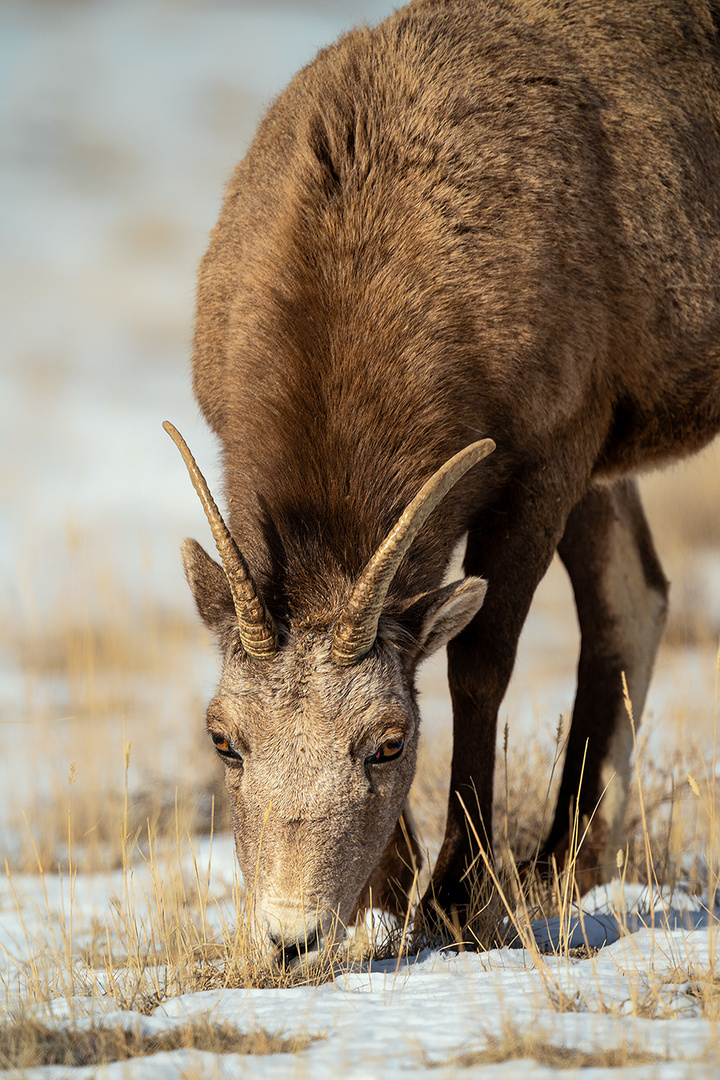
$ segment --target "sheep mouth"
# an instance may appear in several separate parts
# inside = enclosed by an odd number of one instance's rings
[[[310,937],[302,942],[297,942],[281,950],[280,961],[283,967],[291,969],[305,962],[309,962],[311,957],[319,955],[319,946],[320,944],[317,933],[313,933]]]
[[[276,967],[287,972],[295,972],[307,967],[311,967],[318,963],[323,951],[324,938],[315,931],[306,937],[286,946],[280,945],[276,948],[273,960]]]

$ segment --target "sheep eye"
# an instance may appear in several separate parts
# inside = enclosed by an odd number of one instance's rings
[[[237,760],[242,760],[240,755],[232,748],[228,740],[220,734],[214,733],[211,736],[216,749],[220,755]]]
[[[378,748],[367,760],[367,764],[372,765],[386,762],[398,758],[402,752],[404,745],[404,737],[386,739]]]

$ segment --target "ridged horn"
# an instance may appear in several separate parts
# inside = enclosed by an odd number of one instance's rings
[[[402,559],[429,515],[442,499],[470,468],[496,449],[492,439],[484,439],[469,445],[445,463],[423,486],[407,507],[396,524],[367,564],[352,592],[335,627],[331,652],[332,659],[340,665],[347,666],[357,662],[371,650],[376,638],[379,619],[389,588]]]
[[[270,660],[276,655],[278,648],[278,636],[273,620],[251,575],[246,562],[228,529],[210,491],[206,481],[182,436],[168,420],[162,425],[179,450],[207,517],[230,588],[238,621],[240,638],[246,653],[255,660]]]

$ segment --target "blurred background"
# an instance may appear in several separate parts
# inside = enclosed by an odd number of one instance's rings
[[[395,8],[388,0],[266,0],[262,3],[203,0],[0,0],[0,795],[0,853],[23,866],[31,831],[43,859],[62,858],[62,813],[71,785],[86,847],[99,862],[108,838],[100,807],[122,797],[126,781],[139,819],[174,803],[176,789],[185,792],[199,828],[205,826],[218,778],[203,735],[203,712],[217,673],[213,648],[195,616],[179,561],[179,541],[190,534],[212,548],[207,525],[179,457],[160,425],[168,417],[184,432],[214,491],[221,487],[215,445],[191,396],[189,366],[196,268],[220,208],[224,185],[247,147],[260,114],[298,68],[352,24],[378,21]],[[715,450],[646,484],[647,503],[672,589],[673,619],[658,669],[646,726],[657,747],[712,740],[715,660],[720,619],[720,457]],[[551,758],[557,721],[571,706],[578,637],[571,597],[562,570],[554,566],[540,590],[502,718],[521,757],[538,743]],[[434,760],[445,769],[450,746],[442,660],[437,661],[423,681],[427,727],[443,748]]]

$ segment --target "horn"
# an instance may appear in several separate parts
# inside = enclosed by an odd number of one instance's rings
[[[484,439],[469,445],[445,463],[422,487],[368,563],[353,590],[336,625],[332,642],[331,657],[338,664],[347,666],[357,662],[369,652],[375,642],[380,615],[391,583],[403,558],[428,516],[447,493],[470,468],[496,449],[492,439]]]
[[[203,506],[229,583],[237,617],[241,642],[247,654],[255,660],[270,660],[276,655],[278,648],[278,635],[273,620],[251,575],[246,562],[229,531],[213,498],[206,481],[182,436],[169,421],[165,421],[162,425],[178,448],[188,470],[190,478]]]

